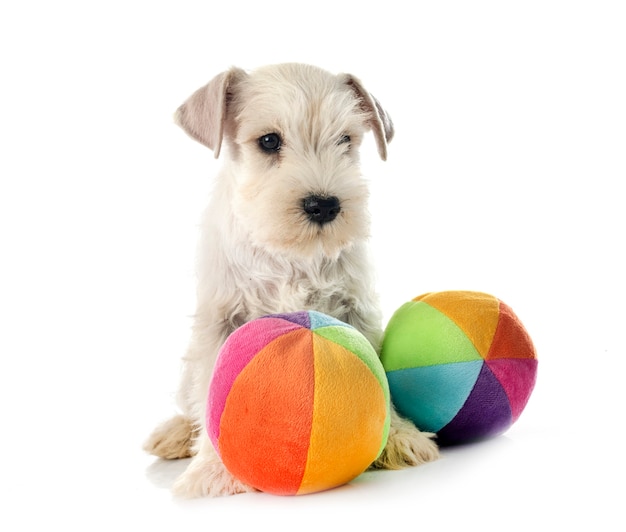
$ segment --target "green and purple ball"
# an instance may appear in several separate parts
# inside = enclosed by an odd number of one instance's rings
[[[381,349],[381,360],[387,373],[392,401],[399,412],[414,422],[420,430],[437,433],[437,441],[442,445],[458,444],[482,439],[503,433],[519,418],[527,403],[535,385],[537,369],[536,351],[529,334],[511,308],[492,295],[467,291],[448,291],[424,294],[402,305],[394,314],[387,325]]]

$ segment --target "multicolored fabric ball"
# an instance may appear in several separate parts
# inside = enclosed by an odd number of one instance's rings
[[[364,336],[351,326],[319,312],[305,311],[287,314],[266,316],[247,323],[230,335],[219,353],[210,386],[207,407],[207,428],[210,439],[228,470],[241,481],[261,491],[283,495],[305,494],[325,490],[347,483],[366,470],[382,451],[387,441],[390,423],[389,388],[383,367],[374,349]]]
[[[386,371],[393,403],[399,412],[414,422],[420,430],[437,433],[437,441],[442,445],[464,443],[501,434],[517,420],[526,406],[535,384],[537,368],[536,350],[528,333],[511,308],[492,295],[468,291],[446,291],[424,294],[406,303],[395,312],[387,325],[381,349],[381,360]]]

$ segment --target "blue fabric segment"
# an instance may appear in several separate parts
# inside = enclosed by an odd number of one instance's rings
[[[411,368],[391,371],[387,373],[392,401],[400,413],[414,422],[419,429],[430,432],[437,432],[449,423],[457,414],[463,406],[474,387],[484,362],[483,360],[472,361]]]
[[[310,311],[308,312],[312,331],[318,328],[332,326],[339,326],[353,328],[347,324],[328,315],[321,313],[317,311]]]

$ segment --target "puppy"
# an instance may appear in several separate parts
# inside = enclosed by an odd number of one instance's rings
[[[380,158],[387,159],[387,144],[394,134],[390,117],[354,76],[346,74],[335,75],[309,65],[283,64],[265,67],[249,73],[235,67],[220,74],[190,96],[176,112],[176,121],[190,136],[213,151],[216,158],[224,151],[224,165],[216,179],[212,196],[201,225],[198,264],[197,305],[189,348],[183,359],[183,372],[177,399],[181,414],[157,427],[144,446],[148,452],[166,459],[194,457],[174,485],[174,493],[187,497],[227,495],[253,490],[230,475],[213,449],[205,429],[205,408],[210,380],[217,352],[229,334],[246,322],[267,314],[315,309],[355,326],[378,350],[382,334],[381,314],[366,246],[369,232],[368,187],[359,170],[359,148],[365,133],[372,130]],[[432,434],[422,433],[393,410],[387,447],[372,467],[396,469],[431,461],[439,455]]]

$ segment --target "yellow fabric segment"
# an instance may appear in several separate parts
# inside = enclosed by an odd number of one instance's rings
[[[305,470],[298,494],[305,494],[342,485],[352,480],[364,471],[378,456],[384,431],[387,414],[386,400],[379,382],[365,363],[345,348],[319,335],[313,335],[314,350],[315,388],[311,437]]]
[[[486,358],[491,346],[500,317],[499,308],[500,301],[493,296],[482,292],[464,291],[443,291],[429,293],[416,297],[413,301],[422,301],[443,313],[456,323],[464,332],[473,344],[482,358]]]

